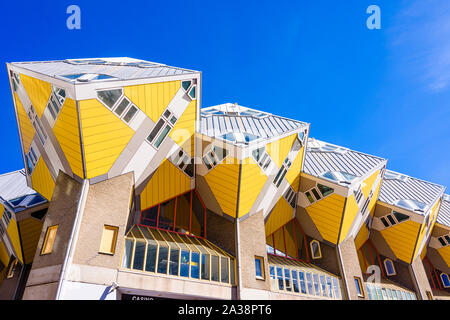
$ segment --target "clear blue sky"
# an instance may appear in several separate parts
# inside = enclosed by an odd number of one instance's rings
[[[203,71],[202,107],[232,102],[311,123],[311,136],[364,152],[387,158],[390,169],[450,187],[450,2],[435,0],[381,1],[377,0],[305,1],[133,1],[87,1],[75,0],[46,2],[10,1],[2,3],[0,26],[3,44],[0,53],[0,106],[2,110],[0,139],[3,147],[3,155],[0,159],[0,173],[23,167],[17,130],[5,62],[97,57],[129,56]],[[81,9],[81,30],[67,30],[66,25],[66,7],[76,3]],[[366,26],[366,7],[376,3],[381,9],[381,30],[369,30]]]

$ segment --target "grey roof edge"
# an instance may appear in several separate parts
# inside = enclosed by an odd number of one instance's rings
[[[447,187],[430,181],[415,177],[411,176],[410,175],[395,171],[391,170],[387,168],[386,171],[387,173],[387,171],[391,172],[395,174],[398,174],[406,176],[409,178],[420,182],[424,182],[435,186],[438,187],[444,191],[441,194],[441,196],[446,193],[445,192]],[[383,178],[384,180],[384,177]]]
[[[378,159],[386,162],[387,164],[388,160],[389,159],[378,156],[366,153],[352,149],[348,148],[349,147],[341,146],[336,144],[330,143],[326,141],[314,138],[315,137],[308,137],[307,146],[307,152],[325,152],[323,151],[318,151],[310,150],[308,146],[309,139],[313,139],[313,140],[321,142],[337,147],[346,149],[349,151],[363,155]]]

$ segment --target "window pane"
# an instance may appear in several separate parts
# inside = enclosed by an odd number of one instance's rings
[[[131,262],[133,246],[133,240],[129,239],[126,239],[125,241],[124,252],[123,256],[122,267],[127,268],[131,268]]]
[[[180,251],[178,248],[174,248],[172,247],[170,251],[170,257],[169,274],[172,275],[178,275],[179,261]]]
[[[335,278],[332,279],[333,283],[334,295],[336,299],[340,299],[340,293],[338,280]]]
[[[320,286],[321,284],[322,295],[326,297],[328,296],[327,294],[327,290],[326,286],[325,277],[324,275],[320,275]]]
[[[164,246],[160,246],[159,250],[158,261],[158,266],[157,271],[158,273],[167,274],[168,256],[168,247]]]
[[[261,259],[259,258],[255,258],[255,269],[256,277],[262,278],[263,276],[262,272]]]
[[[270,278],[271,287],[272,289],[276,289],[277,287],[277,282],[275,272],[275,267],[273,266],[269,266]]]
[[[280,267],[277,267],[277,271],[278,285],[278,289],[280,290],[284,290],[283,272],[283,269]]]
[[[292,277],[293,287],[293,291],[297,293],[299,292],[298,277],[297,272],[296,270],[292,270]]]
[[[208,254],[202,254],[202,259],[201,274],[201,279],[205,280],[209,280],[209,276],[210,274],[209,270],[210,266],[210,255]]]
[[[285,281],[286,290],[289,291],[291,291],[292,290],[290,278],[290,270],[288,269],[284,269]]]
[[[301,271],[299,271],[298,276],[299,274],[300,285],[301,293],[305,294],[307,293],[306,288],[305,277],[303,272]]]
[[[373,300],[372,295],[371,289],[369,285],[367,284],[366,283],[366,287],[368,295],[369,300]]]
[[[321,197],[315,188],[314,188],[312,189],[311,190],[311,191],[314,195],[317,200],[320,200],[321,198]]]
[[[378,300],[376,289],[376,288],[372,286],[371,288],[372,294],[373,301],[374,300]]]
[[[230,282],[231,284],[235,284],[235,262],[232,258],[230,261]]]
[[[191,81],[189,80],[185,80],[187,81],[182,81],[182,86],[185,91],[188,89],[191,84]]]
[[[104,226],[100,247],[99,251],[103,253],[114,254],[115,250],[115,245],[117,236],[118,228],[116,227],[108,226]]]
[[[311,273],[306,273],[307,285],[308,290],[308,294],[313,295],[314,295],[313,285],[312,281],[312,277]]]
[[[197,252],[192,252],[191,257],[191,278],[199,279],[200,273],[200,267],[199,269],[200,261],[200,254]]]
[[[358,295],[362,295],[361,285],[359,280],[358,278],[354,278],[354,280],[357,292]]]
[[[318,275],[314,273],[313,276],[314,282],[315,294],[318,296],[320,296],[321,292],[320,291],[319,279]]]
[[[317,186],[323,197],[327,197],[325,196],[332,194],[334,191],[335,190],[331,188],[321,184],[317,184]]]
[[[54,226],[48,227],[45,238],[43,248],[42,246],[41,254],[48,254],[52,252],[54,243],[56,237],[56,233],[58,228],[58,224]],[[5,212],[9,213],[6,209]]]
[[[110,108],[114,105],[122,94],[122,90],[120,89],[113,89],[115,90],[111,90],[99,91],[97,94],[99,99]]]
[[[393,211],[393,213],[396,218],[398,222],[401,222],[409,219],[409,216],[395,211]]]
[[[229,278],[228,274],[229,270],[228,262],[228,258],[225,257],[221,257],[221,282],[227,283],[229,282]]]
[[[333,291],[332,286],[331,277],[327,276],[326,279],[327,284],[328,292],[329,297],[333,298]]]
[[[381,217],[380,219],[385,227],[389,227],[389,224],[384,217]]]
[[[164,123],[164,120],[160,119],[155,126],[147,138],[148,141],[151,142],[152,142],[155,137],[162,127]]]
[[[153,244],[149,244],[147,249],[147,253],[146,262],[145,271],[154,272],[155,272],[156,259],[157,249],[157,245]]]
[[[315,202],[315,201],[311,194],[309,193],[311,192],[306,192],[305,194],[310,202],[311,204]]]
[[[396,223],[392,216],[391,215],[387,215],[387,217],[389,221],[392,225],[395,225]]]
[[[124,121],[128,123],[133,117],[137,112],[137,108],[135,106],[131,106],[126,114],[123,119]]]
[[[137,241],[136,243],[134,256],[133,265],[133,269],[139,270],[143,270],[145,251],[146,247],[146,243],[145,242]]]
[[[157,139],[154,146],[158,148],[165,138],[169,132],[171,128],[169,127],[171,126],[166,125]]]
[[[118,116],[122,116],[121,115],[125,109],[126,109],[129,104],[129,103],[128,99],[124,98],[115,109],[114,111]]]
[[[212,255],[214,256],[211,256],[211,280],[214,281],[219,281],[219,258],[220,257]]]
[[[189,277],[189,270],[190,252],[188,251],[183,250],[181,251],[180,270],[180,276],[187,277]]]

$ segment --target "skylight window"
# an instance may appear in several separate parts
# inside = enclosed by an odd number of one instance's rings
[[[397,180],[405,182],[408,180],[408,176],[397,173],[386,171],[384,175],[384,179],[389,180]]]
[[[64,75],[60,76],[63,77],[72,81],[87,82],[91,81],[100,80],[116,79],[118,78],[109,75],[103,74],[84,73],[81,73],[77,74],[72,74]]]
[[[398,201],[397,199],[396,205],[400,206],[409,210],[421,212],[425,212],[428,206],[425,204],[421,202],[414,200],[399,199]]]
[[[320,152],[331,152],[341,154],[343,154],[347,152],[347,149],[342,147],[336,146],[322,142],[319,141],[315,141],[320,145],[311,147],[312,152],[313,151]]]
[[[345,172],[339,171],[328,171],[322,174],[321,173],[321,177],[338,183],[350,184],[357,178],[356,176]]]
[[[236,132],[234,133],[232,132],[221,135],[220,138],[229,141],[233,143],[249,144],[251,142],[260,138],[260,137],[249,133],[241,132],[240,133]]]

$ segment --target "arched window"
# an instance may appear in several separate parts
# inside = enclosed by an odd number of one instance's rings
[[[446,288],[450,288],[450,280],[448,274],[444,273],[443,274],[442,272],[440,276],[444,287]]]
[[[385,271],[386,269],[386,274],[389,276],[396,275],[396,271],[392,260],[387,258],[384,261]]]
[[[311,241],[310,245],[312,258],[315,259],[319,259],[322,257],[320,245],[319,241],[315,240]]]

